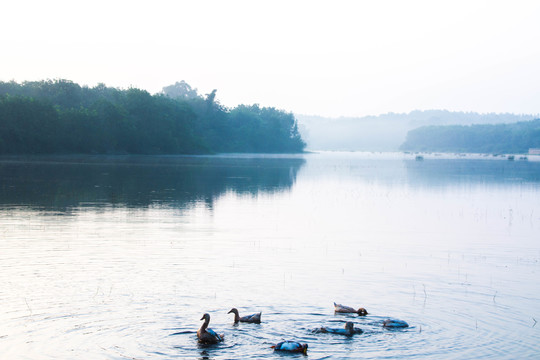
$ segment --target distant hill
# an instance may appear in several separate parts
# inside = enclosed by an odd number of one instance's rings
[[[377,116],[328,118],[324,117],[295,114],[299,125],[299,130],[303,138],[307,143],[307,148],[311,150],[339,150],[378,151],[398,151],[404,142],[409,131],[423,126],[448,125],[495,124],[513,123],[535,119],[537,115],[494,114],[496,113],[482,114],[471,112],[453,112],[445,110],[431,110],[421,111],[417,110],[409,113],[388,113]]]
[[[478,153],[527,153],[530,148],[540,148],[540,119],[520,122],[510,124],[476,125],[424,126],[410,131],[401,149],[411,151],[459,152]]]

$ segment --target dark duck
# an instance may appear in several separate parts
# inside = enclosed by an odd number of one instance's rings
[[[243,322],[260,324],[261,322],[261,317],[262,313],[261,312],[241,317],[240,318],[238,310],[236,308],[232,308],[228,313],[234,313],[234,323]]]
[[[223,341],[225,335],[219,335],[213,330],[208,327],[210,320],[210,315],[207,313],[205,313],[200,320],[205,320],[201,327],[197,332],[197,336],[200,342],[206,344],[214,344]]]
[[[404,328],[409,327],[408,323],[402,320],[394,319],[387,319],[383,321],[383,327],[388,328]]]
[[[298,352],[306,354],[307,352],[308,345],[306,344],[302,344],[298,342],[294,341],[283,341],[271,347],[276,351]]]
[[[338,334],[342,335],[351,336],[355,334],[361,334],[363,331],[360,329],[355,329],[354,327],[354,323],[352,322],[346,322],[344,328],[333,328],[321,327],[313,332],[328,333]]]
[[[338,304],[334,302],[334,308],[336,313],[356,313],[361,316],[364,316],[368,314],[367,310],[366,309],[362,307],[357,310],[351,307],[339,304]]]

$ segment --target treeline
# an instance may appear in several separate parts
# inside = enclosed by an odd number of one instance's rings
[[[485,153],[527,153],[530,148],[540,148],[540,119],[520,122],[510,124],[480,125],[461,126],[457,125],[451,126],[425,126],[409,131],[405,142],[401,145],[400,149],[407,151],[423,151]]]
[[[296,117],[299,123],[300,131],[304,140],[308,143],[308,148],[315,150],[341,150],[380,151],[397,151],[406,139],[408,131],[424,126],[461,125],[510,123],[533,120],[539,115],[524,115],[487,113],[483,114],[472,112],[457,112],[445,110],[416,110],[408,113],[388,113],[375,116],[330,118],[297,114]]]
[[[184,81],[165,87],[161,93],[153,95],[144,90],[132,88],[126,90],[108,87],[100,84],[92,88],[66,80],[49,80],[32,82],[0,82],[0,154],[40,154],[61,153],[102,154],[201,154],[225,152],[260,152],[278,153],[303,151],[305,144],[298,131],[296,120],[293,114],[272,108],[255,105],[241,105],[231,109],[222,106],[216,99],[216,89],[204,97]]]

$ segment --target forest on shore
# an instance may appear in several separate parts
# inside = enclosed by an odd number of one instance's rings
[[[425,126],[409,131],[405,142],[401,145],[400,149],[406,151],[435,152],[456,152],[479,153],[505,153],[526,154],[530,148],[540,148],[540,119],[524,121],[509,124],[475,125],[464,126],[460,125],[442,126]]]
[[[163,88],[161,93],[152,95],[146,91],[137,88],[119,89],[100,84],[91,88],[67,80],[60,79],[26,82],[0,82],[0,154],[205,154],[230,152],[281,153],[303,152],[305,144],[298,130],[296,119],[292,113],[270,107],[261,107],[257,105],[239,105],[234,108],[228,108],[220,104],[216,97],[216,90],[203,96],[184,81]]]

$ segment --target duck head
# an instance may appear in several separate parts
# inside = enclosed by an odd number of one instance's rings
[[[238,310],[236,308],[232,308],[228,313],[228,314],[233,313],[237,315],[239,314]]]
[[[230,313],[234,313],[234,322],[237,323],[240,321],[240,318],[238,310],[236,308],[232,308],[228,313],[228,314]]]
[[[358,315],[363,316],[367,315],[368,313],[366,309],[362,307],[357,310]]]
[[[349,333],[353,333],[354,331],[354,323],[352,322],[346,322],[345,327],[345,328]]]
[[[205,313],[201,318],[200,320],[204,320],[209,321],[210,319],[210,315],[207,313]]]

